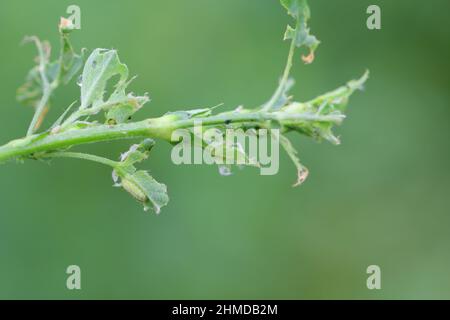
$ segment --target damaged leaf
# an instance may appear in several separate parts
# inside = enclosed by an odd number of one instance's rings
[[[282,110],[288,114],[300,114],[308,116],[322,116],[321,120],[313,121],[307,120],[285,121],[281,121],[283,126],[290,130],[294,130],[314,138],[319,141],[324,139],[334,144],[339,144],[340,140],[333,134],[332,129],[336,124],[340,124],[345,117],[344,112],[350,96],[357,90],[361,90],[369,75],[367,71],[362,77],[356,80],[349,81],[346,85],[317,97],[314,99],[304,103],[295,102],[287,106]]]
[[[167,186],[158,182],[146,171],[141,170],[134,173],[125,175],[121,180],[122,185],[126,191],[130,193],[133,197],[144,205],[144,210],[148,210],[151,206],[156,213],[159,214],[162,208],[168,204],[169,198],[167,192]]]
[[[315,52],[320,42],[315,36],[310,34],[310,30],[307,24],[310,17],[310,11],[306,0],[281,0],[281,4],[287,9],[288,13],[296,20],[296,24],[295,28],[288,25],[287,29],[284,36],[284,40],[292,40],[297,48],[303,46],[309,49],[309,54],[306,56],[302,56],[302,60],[307,64],[309,64],[313,62],[315,56]]]
[[[83,54],[77,54],[73,49],[69,39],[69,35],[68,31],[60,26],[60,36],[61,46],[59,56],[56,60],[51,61],[51,48],[49,43],[45,41],[41,41],[36,37],[29,37],[24,40],[27,42],[34,42],[37,48],[38,54],[36,66],[31,69],[26,78],[26,82],[17,91],[17,100],[24,104],[32,106],[35,110],[35,114],[28,130],[29,135],[37,131],[49,109],[50,103],[50,99],[54,90],[61,84],[67,84],[77,75],[83,64]]]
[[[126,65],[120,62],[117,51],[104,49],[95,49],[86,62],[82,75],[80,83],[81,87],[81,103],[80,110],[90,109],[91,114],[95,114],[102,110],[106,111],[106,117],[107,123],[112,125],[125,122],[131,119],[131,116],[140,109],[143,105],[149,101],[148,95],[140,96],[136,96],[132,93],[126,93],[126,89],[132,80],[128,81],[128,69]],[[119,77],[114,90],[109,97],[105,100],[104,96],[107,90],[107,83],[115,76]]]
[[[117,75],[120,76],[119,83],[115,86],[118,88],[123,88],[126,84],[128,76],[128,69],[126,65],[121,63],[116,50],[96,49],[92,53],[87,60],[82,74],[81,83],[81,104],[80,109],[85,109],[89,107],[95,108],[95,106],[104,103],[104,94],[106,90],[107,83],[112,77]]]
[[[67,84],[76,76],[83,66],[83,53],[77,54],[74,50],[70,42],[68,33],[60,32],[61,46],[59,57],[55,61],[50,61],[51,49],[50,44],[46,41],[42,41],[35,37],[29,37],[25,38],[24,42],[34,42],[38,50],[37,65],[30,70],[26,78],[26,82],[17,90],[17,98],[19,102],[30,105],[35,106],[43,95],[44,87],[46,83],[50,86],[57,87],[61,81],[63,84]]]
[[[121,155],[120,161],[113,171],[113,179],[116,186],[120,186],[137,200],[143,204],[146,211],[151,206],[158,215],[161,208],[167,204],[169,200],[167,193],[167,186],[156,181],[147,171],[137,170],[134,165],[143,161],[148,158],[149,154],[155,143],[152,139],[145,139],[142,143],[134,145],[125,153]]]

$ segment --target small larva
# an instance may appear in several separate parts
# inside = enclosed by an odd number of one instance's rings
[[[137,200],[142,203],[146,203],[148,200],[148,198],[144,192],[137,185],[130,181],[124,178],[121,182],[123,188]]]

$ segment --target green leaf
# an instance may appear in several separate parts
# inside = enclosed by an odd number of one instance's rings
[[[103,98],[106,88],[108,80],[117,75],[121,78],[116,86],[118,88],[123,88],[126,84],[128,76],[128,69],[126,65],[121,63],[116,50],[96,49],[92,53],[87,60],[83,70],[81,82],[81,104],[80,109],[85,109],[92,106],[94,109],[96,105],[104,104]]]
[[[137,110],[137,109],[134,104],[128,103],[122,103],[124,104],[119,104],[115,105],[108,110],[106,114],[106,122],[111,125],[119,124],[120,123],[124,123],[130,120],[131,120],[132,116]]]
[[[319,96],[305,103],[294,102],[282,109],[287,114],[293,114],[315,116],[323,116],[323,120],[311,121],[302,120],[294,121],[281,121],[282,125],[291,130],[294,130],[314,138],[319,141],[324,139],[334,144],[340,144],[339,139],[333,134],[332,129],[336,124],[340,124],[345,117],[344,112],[350,96],[357,90],[361,90],[369,75],[368,70],[360,79],[349,81],[346,85],[332,91]]]
[[[112,125],[120,123],[124,123],[130,120],[135,113],[139,110],[150,100],[147,94],[143,96],[136,96],[132,93],[127,94],[126,89],[129,83],[129,82],[123,85],[119,85],[113,93],[105,104],[100,107],[107,111],[105,116],[108,124]]]
[[[287,29],[284,36],[284,40],[292,40],[296,47],[301,47],[303,46],[309,49],[309,54],[302,57],[303,61],[308,64],[313,62],[316,50],[320,42],[315,36],[310,34],[310,30],[307,24],[310,17],[310,10],[306,0],[281,0],[281,4],[285,7],[290,15],[296,19],[296,27],[294,28],[288,25]]]
[[[158,182],[146,171],[141,170],[127,176],[122,180],[122,184],[127,191],[134,197],[144,205],[144,209],[148,210],[150,204],[158,215],[162,207],[166,206],[169,202],[169,198],[167,193],[167,189],[166,185]]]
[[[134,165],[147,159],[151,150],[155,143],[153,139],[145,139],[142,143],[133,145],[127,152],[121,155],[120,161],[113,171],[113,179],[116,186],[120,186],[122,187],[137,200],[143,204],[146,211],[151,204],[156,213],[159,213],[161,208],[167,204],[169,200],[167,193],[167,189],[165,185],[158,182],[144,170],[137,171]]]
[[[26,78],[26,82],[17,91],[17,100],[22,103],[35,107],[43,95],[45,81],[54,88],[58,87],[60,82],[65,85],[69,83],[79,72],[83,65],[84,57],[83,50],[79,55],[75,52],[70,42],[69,35],[67,32],[63,32],[60,27],[60,35],[61,47],[59,56],[55,61],[50,61],[51,45],[46,41],[42,41],[35,37],[31,37],[25,38],[25,42],[34,42],[38,50],[39,54],[37,61],[37,65],[30,70]],[[45,79],[42,79],[42,75],[39,68],[44,68],[44,73]]]
[[[303,16],[307,19],[311,18],[310,17],[310,11],[308,6],[306,0],[280,0],[281,4],[287,9],[289,15],[290,15],[296,19],[298,19],[302,16]]]
[[[132,166],[124,166],[126,167],[119,166],[113,172],[113,178],[116,182],[115,186],[120,186],[134,198],[143,204],[144,210],[148,210],[150,203],[152,206],[156,213],[159,214],[162,207],[168,204],[169,198],[167,192],[167,188],[165,185],[158,182],[146,171],[138,171]],[[117,182],[120,177],[120,183]]]
[[[116,50],[96,49],[91,54],[87,60],[82,73],[81,82],[81,103],[80,110],[85,110],[89,109],[91,115],[97,113],[102,110],[106,111],[106,119],[108,124],[114,125],[119,123],[123,123],[131,119],[131,116],[139,110],[143,105],[149,101],[148,95],[140,96],[136,96],[132,93],[125,93],[129,84],[134,78],[128,81],[128,67],[120,61]],[[119,76],[119,80],[115,85],[115,89],[105,101],[104,96],[107,90],[107,84],[114,76]]]
[[[139,144],[132,145],[129,150],[121,155],[121,162],[126,166],[130,166],[143,161],[147,159],[148,157],[150,152],[155,144],[155,141],[152,139],[145,139],[144,141]]]
[[[290,40],[294,39],[294,43],[298,48],[304,46],[310,49],[310,54],[314,54],[315,51],[320,43],[320,41],[313,35],[311,35],[309,30],[306,26],[306,24],[302,25],[304,26],[294,29],[290,26],[288,26],[284,36],[284,40]],[[305,56],[303,60],[307,59]]]
[[[349,99],[352,94],[357,90],[363,90],[365,82],[369,79],[369,71],[367,71],[358,79],[349,81],[347,84],[327,93],[323,94],[308,102],[311,106],[321,114],[328,114],[334,111],[345,111]]]

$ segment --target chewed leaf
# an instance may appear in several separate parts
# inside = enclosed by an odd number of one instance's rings
[[[308,64],[312,63],[314,59],[315,51],[320,43],[320,42],[314,35],[310,35],[309,28],[307,28],[305,23],[302,27],[298,27],[298,29],[294,29],[288,25],[284,38],[286,40],[290,40],[295,39],[295,45],[298,47],[306,46],[310,50],[308,55],[302,57],[304,62]],[[299,24],[302,26],[302,23]]]
[[[312,107],[315,111],[321,114],[328,114],[334,111],[344,111],[350,97],[356,90],[362,90],[366,81],[368,80],[369,76],[369,71],[366,71],[361,78],[347,82],[347,84],[327,93],[324,94],[306,103]]]
[[[128,76],[128,69],[126,65],[121,63],[116,50],[96,49],[89,57],[83,70],[81,85],[81,105],[80,109],[83,109],[103,103],[103,97],[106,90],[107,82],[114,76],[119,75],[120,77],[117,87],[121,87],[125,86]]]
[[[137,109],[133,104],[129,103],[125,103],[123,104],[119,104],[115,105],[108,110],[106,114],[106,122],[111,125],[119,124],[120,123],[124,123],[130,120],[131,120],[132,115],[137,111]]]
[[[315,51],[320,43],[320,42],[315,36],[310,34],[310,31],[307,24],[310,17],[310,11],[306,0],[281,0],[281,4],[286,8],[289,14],[297,20],[295,28],[288,26],[284,37],[285,40],[293,40],[295,45],[298,47],[304,46],[309,49],[309,55],[301,57],[306,64],[312,63],[315,55]]]
[[[131,196],[144,205],[144,209],[148,210],[150,204],[158,215],[162,207],[167,206],[169,199],[167,192],[167,188],[165,185],[158,182],[146,171],[141,171],[143,170],[128,173],[126,170],[121,170],[117,176],[117,171],[113,172],[113,179],[117,180],[120,176],[121,183],[117,185],[122,186]]]
[[[119,179],[121,177],[125,177],[125,175],[135,173],[136,171],[134,164],[139,163],[147,159],[151,150],[156,142],[152,139],[147,138],[139,144],[133,144],[127,152],[121,154],[120,161],[117,166],[113,171],[112,176],[116,186],[120,186]]]
[[[120,61],[116,50],[96,49],[91,54],[85,64],[81,78],[80,84],[81,88],[81,103],[80,110],[84,110],[88,109],[91,115],[96,114],[102,110],[106,112],[106,120],[108,124],[113,125],[126,122],[131,119],[132,115],[138,111],[143,105],[149,101],[148,95],[136,96],[132,93],[126,93],[127,86],[134,79],[128,80],[128,67]],[[115,85],[114,91],[110,94],[108,98],[104,98],[107,88],[108,83],[114,76],[119,76],[119,80]]]
[[[309,172],[307,168],[301,164],[301,163],[298,157],[297,152],[293,146],[292,145],[289,139],[283,135],[280,135],[280,143],[287,153],[296,167],[297,169],[297,179],[293,186],[295,187],[300,185],[307,179]]]
[[[122,185],[124,185],[124,180],[131,184],[135,189],[134,190],[135,194],[127,190],[129,192],[138,200],[143,203],[145,209],[147,209],[150,203],[152,205],[155,212],[159,214],[162,207],[167,206],[169,199],[167,192],[167,186],[158,182],[151,176],[145,171],[138,171],[133,174],[128,176],[124,179],[122,179]],[[143,194],[145,198],[142,197]]]
[[[350,97],[355,91],[363,88],[363,85],[368,78],[369,73],[367,71],[360,79],[349,81],[346,85],[318,97],[305,103],[294,102],[282,109],[287,114],[294,114],[315,117],[320,117],[320,120],[313,121],[297,120],[281,121],[282,125],[291,130],[294,130],[320,141],[324,139],[334,144],[340,144],[340,140],[334,135],[332,130],[335,125],[341,123],[345,117],[344,111]]]
[[[137,200],[143,204],[146,211],[151,204],[156,213],[159,213],[161,208],[167,204],[169,200],[167,193],[167,189],[165,185],[158,182],[144,170],[137,171],[134,165],[148,158],[149,153],[153,147],[155,142],[151,139],[145,139],[142,143],[133,145],[127,152],[122,154],[121,157],[120,162],[116,165],[112,176],[116,186],[120,186],[122,187]]]
[[[132,145],[129,150],[121,155],[121,162],[126,166],[130,166],[143,161],[147,159],[151,150],[155,144],[155,141],[151,139],[145,139],[144,141],[139,144]]]
[[[69,33],[62,30],[60,25],[61,46],[59,57],[53,61],[50,60],[51,50],[50,44],[45,41],[41,41],[36,37],[29,37],[25,38],[25,42],[34,42],[38,50],[39,55],[37,61],[37,65],[31,69],[27,76],[25,84],[18,89],[17,94],[18,101],[30,105],[35,106],[43,94],[45,81],[55,87],[60,83],[67,84],[76,76],[81,69],[84,59],[83,53],[77,54],[74,50],[69,40]],[[39,71],[43,68],[43,74]]]
[[[265,111],[275,111],[285,106],[290,100],[288,93],[295,82],[288,76],[292,67],[295,48],[303,46],[309,48],[309,54],[302,57],[303,61],[308,64],[313,62],[315,54],[315,51],[320,43],[315,36],[311,35],[307,23],[310,16],[310,12],[306,0],[281,0],[281,4],[287,9],[289,15],[291,15],[296,20],[295,29],[288,24],[284,37],[285,40],[292,40],[285,69],[279,85],[269,101],[260,108]]]
[[[112,125],[122,123],[129,121],[136,112],[145,104],[150,100],[147,94],[143,96],[136,96],[132,93],[126,94],[126,87],[128,86],[129,82],[122,85],[120,83],[118,86],[105,103],[102,107],[106,112],[106,119],[108,124]]]
[[[289,15],[290,15],[296,19],[298,19],[301,14],[307,18],[311,17],[310,16],[310,13],[309,8],[305,0],[280,0],[281,4],[287,9]]]

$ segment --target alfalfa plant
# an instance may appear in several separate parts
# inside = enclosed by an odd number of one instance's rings
[[[333,126],[341,123],[345,117],[344,112],[349,98],[355,90],[361,89],[368,77],[367,71],[360,79],[351,81],[339,88],[306,102],[297,102],[288,94],[294,83],[289,74],[295,58],[295,48],[305,47],[309,53],[301,57],[304,63],[308,64],[313,62],[319,42],[310,32],[307,24],[310,17],[310,10],[305,0],[280,0],[295,23],[288,26],[283,39],[291,41],[286,66],[275,92],[267,102],[258,107],[250,109],[240,108],[231,111],[214,114],[213,108],[171,112],[160,117],[134,122],[129,119],[149,101],[148,95],[135,95],[126,89],[130,82],[128,67],[120,61],[116,50],[96,49],[85,59],[84,52],[76,53],[68,39],[74,28],[72,21],[62,18],[59,27],[61,46],[58,58],[51,61],[49,44],[33,36],[27,39],[35,43],[38,53],[37,65],[29,72],[25,83],[18,91],[18,100],[34,107],[35,112],[25,137],[10,142],[0,147],[0,161],[33,159],[76,158],[97,162],[112,167],[114,184],[122,187],[147,208],[151,207],[158,213],[169,201],[166,186],[158,182],[146,171],[137,169],[135,165],[147,159],[156,139],[171,142],[171,134],[178,129],[192,129],[195,123],[200,121],[205,128],[213,128],[224,134],[227,128],[240,129],[278,128],[281,133],[279,141],[297,168],[297,186],[307,178],[308,171],[301,163],[295,150],[285,134],[294,131],[318,140],[326,140],[337,145],[339,141],[332,131]],[[42,132],[38,131],[50,107],[52,92],[76,78],[81,89],[80,102],[69,106],[51,127]],[[134,145],[116,161],[99,156],[71,151],[71,149],[82,144],[110,141],[121,139],[141,139],[140,143]],[[119,77],[112,92],[107,93],[107,84],[114,77]],[[94,120],[99,114],[105,114],[105,121]],[[223,148],[234,148],[225,144]]]

